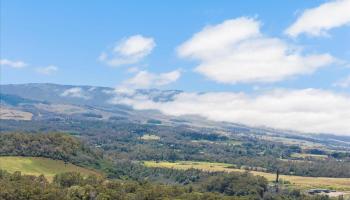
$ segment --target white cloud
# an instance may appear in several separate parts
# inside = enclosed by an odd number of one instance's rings
[[[126,98],[115,98],[112,102],[116,104],[125,104],[133,106],[136,109],[154,109],[159,110],[165,114],[177,116],[184,115],[198,115],[212,120],[219,121],[237,122],[253,126],[266,126],[276,128],[294,130],[305,132],[318,132],[350,135],[350,96],[346,95],[333,93],[328,91],[313,89],[305,89],[301,90],[276,90],[256,95],[248,95],[244,93],[217,92],[207,93],[181,93],[175,96],[173,101],[163,102],[156,102],[143,95],[136,95]]]
[[[139,67],[129,67],[127,70],[128,73],[135,73],[140,71]]]
[[[98,88],[93,86],[89,88],[88,91],[91,92],[96,90]]]
[[[246,83],[251,82],[276,82],[290,77],[295,75],[308,74],[335,61],[335,60],[330,54],[319,54],[303,55],[300,47],[296,47],[278,38],[264,37],[260,31],[260,23],[252,18],[241,17],[236,19],[228,20],[220,24],[206,27],[183,44],[178,49],[178,53],[180,57],[195,59],[199,61],[199,65],[194,70],[217,82],[234,84],[240,82]]]
[[[46,75],[50,75],[58,71],[58,67],[51,65],[50,65],[46,67],[37,68],[36,71],[41,74]]]
[[[213,26],[209,26],[205,27],[199,32],[193,35],[191,39],[187,41],[178,48],[178,52],[181,57],[189,57],[202,60],[210,60],[217,55],[220,56],[226,52],[235,44],[243,40],[251,38],[256,38],[260,36],[259,28],[260,24],[253,19],[242,17],[235,19],[227,20],[220,24]]]
[[[304,11],[301,16],[284,32],[290,36],[295,37],[303,33],[313,36],[318,36],[327,35],[327,31],[333,28],[336,28],[341,26],[350,24],[350,0],[336,0],[334,1],[330,1],[319,6],[315,8],[309,9]]]
[[[181,74],[181,70],[175,70],[170,72],[157,74],[146,71],[140,71],[133,77],[123,82],[122,86],[119,88],[125,88],[134,89],[143,88],[158,87],[162,86],[167,85],[176,81],[180,78]]]
[[[3,66],[7,66],[13,68],[22,68],[27,66],[28,64],[22,61],[14,61],[6,59],[1,59],[0,61],[0,65]]]
[[[82,88],[78,87],[74,87],[69,89],[68,89],[64,91],[61,95],[62,96],[66,97],[70,97],[79,98],[86,99],[86,100],[91,98],[91,97],[85,94]]]
[[[156,44],[153,38],[149,37],[145,37],[141,35],[135,35],[127,38],[117,43],[110,52],[106,53],[107,52],[103,52],[99,57],[99,60],[111,66],[119,66],[129,64],[133,64],[138,62],[146,56],[151,53]]]
[[[348,88],[350,87],[350,75],[345,78],[341,80],[340,80],[333,84],[335,87]]]

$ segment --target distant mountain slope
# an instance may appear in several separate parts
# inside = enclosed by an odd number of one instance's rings
[[[110,101],[114,98],[121,98],[128,94],[117,92],[113,88],[89,86],[81,86],[63,85],[43,83],[44,84],[34,83],[28,84],[18,84],[0,85],[0,105],[4,108],[14,110],[18,110],[18,112],[29,112],[33,114],[33,120],[60,118],[70,118],[85,119],[89,120],[93,119],[108,120],[125,120],[137,122],[145,122],[160,118],[170,122],[171,117],[162,115],[159,111],[137,111],[128,106],[117,104],[111,104]],[[155,101],[169,101],[175,95],[181,93],[181,91],[175,90],[164,90],[150,89],[148,90],[136,90],[133,95],[147,95]],[[14,116],[13,119],[20,119]]]
[[[19,96],[15,95],[8,94],[2,93],[0,93],[0,103],[6,104],[12,106],[18,106],[20,104],[25,104],[42,103],[46,103],[42,101],[38,101],[30,99],[23,98]]]
[[[241,124],[211,121],[198,116],[185,116],[175,117],[165,115],[156,110],[135,110],[128,106],[120,104],[112,104],[111,101],[117,98],[122,98],[126,96],[146,96],[154,101],[171,101],[175,96],[183,92],[178,90],[139,89],[130,94],[123,92],[118,92],[113,88],[107,87],[85,86],[62,85],[47,83],[31,83],[27,84],[14,84],[0,85],[0,105],[2,109],[0,119],[29,120],[51,120],[49,121],[62,120],[68,123],[71,119],[80,120],[93,120],[142,124],[154,124],[155,121],[159,125],[182,126],[189,126],[195,128],[210,128],[221,134],[242,134],[246,135],[251,134],[255,137],[261,135],[270,135],[272,139],[280,138],[286,142],[288,138],[313,142],[322,140],[334,145],[343,144],[349,145],[350,141],[348,137],[325,135],[311,135],[299,133],[292,131],[280,130],[263,127],[252,127]],[[12,121],[8,126],[13,127]]]
[[[115,92],[114,88],[105,87],[85,86],[60,85],[56,84],[44,83],[30,83],[28,84],[15,84],[1,85],[0,93],[10,95],[16,95],[20,97],[32,100],[41,101],[46,101],[51,103],[87,105],[94,106],[101,106],[110,107],[112,106],[109,102],[112,98],[121,95],[121,96],[126,94]],[[150,89],[148,90],[136,90],[135,95],[140,94],[147,95],[156,101],[165,101],[170,100],[172,96],[182,92],[178,90],[165,90],[165,91],[154,89]]]

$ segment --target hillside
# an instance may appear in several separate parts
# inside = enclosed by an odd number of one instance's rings
[[[123,0],[90,1],[0,0],[0,200],[350,200],[350,0],[235,1],[231,0],[177,1],[157,1]]]
[[[106,87],[70,85],[64,85],[44,83],[30,83],[28,84],[16,84],[0,85],[0,105],[3,111],[0,116],[2,128],[13,130],[17,128],[8,126],[8,120],[15,119],[20,125],[21,117],[34,123],[46,123],[52,121],[59,123],[66,123],[71,120],[84,121],[100,121],[118,123],[152,124],[152,122],[157,122],[157,124],[171,126],[189,126],[197,128],[210,128],[219,131],[223,134],[234,134],[238,132],[246,134],[276,136],[283,140],[296,137],[303,141],[318,143],[336,148],[338,145],[350,148],[350,137],[346,136],[335,136],[331,134],[311,134],[301,133],[290,130],[280,130],[264,127],[253,127],[240,124],[224,122],[212,121],[196,116],[168,116],[154,110],[135,110],[128,106],[112,102],[126,96],[146,96],[156,102],[163,102],[172,101],[174,96],[183,92],[178,90],[141,89],[135,90],[133,94],[128,94],[116,91],[114,88]]]
[[[101,176],[101,174],[95,171],[74,165],[69,163],[65,163],[64,161],[60,160],[55,160],[47,158],[35,157],[30,157],[8,156],[0,156],[0,170],[5,170],[11,173],[18,171],[26,175],[32,175],[36,176],[43,175],[50,181],[52,181],[54,176],[57,174],[68,172],[76,172],[81,174],[86,177],[92,175]]]
[[[0,134],[0,156],[16,156],[39,157],[43,157],[70,162],[77,165],[98,168],[100,164],[98,161],[102,159],[102,155],[90,148],[84,143],[76,138],[70,136],[66,134],[60,134],[56,133],[50,134],[25,134],[14,133],[10,134]]]
[[[279,183],[283,195],[288,195],[295,190],[304,193],[306,189],[320,188],[329,188],[347,192],[350,176],[350,145],[348,137],[323,134],[311,134],[257,127],[251,127],[240,124],[210,121],[196,116],[171,117],[152,110],[139,111],[123,105],[115,105],[107,102],[112,98],[117,98],[118,94],[106,92],[106,90],[111,92],[112,88],[84,86],[75,86],[48,84],[25,84],[21,85],[1,85],[0,104],[2,110],[11,111],[6,115],[1,115],[0,126],[0,156],[14,156],[27,159],[52,159],[56,162],[95,170],[106,175],[108,181],[116,179],[121,180],[131,180],[141,183],[178,185],[185,188],[192,187],[199,192],[218,192],[223,195],[238,196],[237,191],[243,190],[243,197],[251,196],[280,195],[274,191],[275,172],[279,171],[281,178],[286,180]],[[48,167],[47,169],[37,169],[38,165],[33,162],[33,166],[24,165],[22,161],[7,166],[7,171],[14,172],[17,167],[25,174],[34,174],[39,171],[46,172],[49,179],[55,174],[55,163],[39,164]],[[212,179],[218,179],[213,182],[227,181],[225,172],[229,171],[231,176],[249,180],[242,185],[245,189],[232,187],[232,193],[208,185]],[[182,91],[137,90],[136,94],[148,95],[158,101],[171,101],[172,95]],[[223,170],[202,171],[201,165],[175,165],[184,161],[191,163],[221,163],[230,167]],[[60,94],[78,87],[81,94],[92,99]],[[256,188],[255,182],[263,177],[263,190]],[[255,188],[253,194],[246,191]],[[250,171],[247,179],[245,171]],[[221,187],[227,187],[226,183]]]
[[[25,187],[30,179],[33,183],[33,189],[41,187],[41,191],[47,191],[51,196],[54,189],[61,199],[74,199],[69,191],[79,191],[90,195],[85,191],[94,191],[94,194],[100,194],[117,195],[111,192],[117,189],[109,184],[125,185],[136,184],[132,187],[140,189],[122,190],[120,196],[133,194],[144,195],[141,191],[152,191],[152,199],[159,197],[177,197],[177,199],[186,199],[194,197],[201,199],[216,199],[261,198],[265,196],[288,196],[292,198],[305,199],[309,198],[294,187],[289,187],[289,183],[280,182],[281,191],[276,193],[270,182],[272,174],[266,178],[267,173],[259,172],[247,173],[241,170],[225,168],[223,171],[231,173],[225,173],[220,170],[209,170],[203,172],[201,168],[192,169],[203,165],[199,163],[179,168],[175,166],[171,169],[163,168],[167,162],[146,162],[146,166],[131,157],[127,159],[115,151],[104,151],[106,159],[94,153],[93,148],[88,147],[79,139],[66,134],[2,134],[0,140],[2,144],[0,162],[0,185],[2,189],[0,196],[7,194],[2,191],[12,191],[14,187],[20,187],[22,193],[10,193],[14,196],[5,196],[4,199],[17,199],[16,195],[44,195],[30,191],[32,187]],[[200,139],[212,140],[218,142],[227,140],[227,138],[215,135],[187,134],[185,136]],[[322,180],[339,180],[334,182],[329,181],[329,188],[340,190],[347,190],[347,186],[341,187],[341,181],[347,179],[327,179]],[[307,182],[298,182],[298,188],[304,189],[316,186],[326,186],[324,185],[311,185]],[[68,162],[75,162],[81,166],[95,167],[99,172],[74,165]],[[158,136],[156,140],[145,140],[140,138],[140,142],[158,142],[163,138]],[[146,151],[141,156],[155,156],[154,152]],[[45,183],[44,176],[55,184]],[[91,165],[91,159],[96,156],[97,160]],[[102,179],[101,173],[106,175],[109,179]],[[25,175],[35,175],[33,176],[19,176],[18,171]],[[163,188],[167,192],[157,190],[156,188]],[[175,189],[181,193],[170,192]],[[174,156],[171,151],[169,157]],[[207,163],[211,166],[216,163]],[[35,155],[42,157],[29,157]],[[223,164],[227,166],[234,166],[229,164]],[[137,182],[131,182],[125,180],[132,180]],[[38,177],[42,173],[44,177]],[[284,180],[287,176],[281,176]],[[46,184],[43,189],[42,183]],[[164,187],[162,184],[170,185]],[[11,154],[17,156],[7,156]],[[130,197],[125,199],[134,199]]]

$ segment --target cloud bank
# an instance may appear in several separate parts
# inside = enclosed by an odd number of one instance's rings
[[[176,70],[164,73],[158,73],[160,74],[153,73],[143,70],[144,71],[139,71],[132,77],[126,80],[114,90],[119,93],[123,93],[134,94],[135,89],[144,89],[151,88],[160,87],[176,82],[181,76],[181,72],[180,70]]]
[[[78,87],[74,87],[69,89],[68,89],[63,92],[62,92],[60,96],[66,97],[81,98],[86,100],[91,98],[91,97],[85,94],[82,88]]]
[[[153,38],[149,37],[145,37],[141,35],[135,35],[127,38],[119,42],[108,52],[104,52],[100,55],[99,60],[111,66],[118,66],[137,63],[138,62],[145,57],[151,53],[156,44]]]
[[[334,62],[335,58],[328,54],[313,54],[305,55],[301,52],[301,48],[290,44],[278,38],[267,37],[262,34],[260,30],[260,22],[251,18],[242,17],[234,19],[227,20],[220,24],[205,27],[199,32],[193,35],[193,37],[179,46],[177,50],[180,57],[193,59],[199,61],[199,65],[195,67],[195,71],[216,82],[232,84],[239,83],[274,82],[288,78],[295,75],[310,74],[318,69]]]
[[[113,99],[112,103],[129,105],[136,109],[155,109],[169,115],[179,116],[182,115],[198,115],[212,120],[219,121],[237,122],[253,126],[265,126],[282,129],[295,130],[305,132],[330,133],[350,135],[350,96],[342,94],[338,94],[327,91],[315,89],[305,89],[301,90],[276,90],[258,95],[250,95],[243,93],[224,92],[198,93],[181,93],[175,96],[172,101],[162,102],[156,102],[144,95],[134,95],[127,97]]]
[[[58,67],[51,65],[50,66],[38,68],[37,67],[36,72],[44,75],[50,75],[58,71]]]
[[[327,35],[327,31],[331,29],[350,24],[350,0],[334,0],[336,1],[331,1],[323,4],[315,8],[309,9],[304,11],[298,18],[285,32],[287,34],[292,37],[296,37],[299,35],[304,33],[311,36],[318,36]]]
[[[333,84],[333,86],[337,87],[346,88],[350,88],[350,75],[345,78],[340,80]]]
[[[157,74],[146,71],[142,71],[138,72],[135,76],[129,79],[124,82],[124,85],[134,88],[144,88],[157,87],[167,85],[174,82],[180,78],[181,74],[180,70],[175,70],[170,72]]]
[[[0,65],[3,66],[7,66],[13,68],[22,68],[27,66],[28,64],[22,61],[16,61],[5,59],[1,59],[0,61]]]

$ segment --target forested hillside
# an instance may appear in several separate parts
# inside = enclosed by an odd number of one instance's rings
[[[1,147],[0,152],[1,156],[33,156],[64,160],[68,162],[73,162],[82,166],[95,167],[108,178],[93,176],[83,176],[76,172],[69,172],[58,174],[53,178],[53,182],[49,182],[44,176],[34,176],[22,175],[21,172],[9,173],[0,169],[0,199],[8,200],[19,199],[88,199],[97,200],[106,199],[184,199],[267,199],[282,196],[298,199],[312,199],[313,197],[301,194],[299,190],[282,189],[278,192],[269,184],[265,178],[247,173],[238,173],[207,172],[194,169],[182,170],[159,168],[146,168],[142,163],[126,159],[118,159],[98,153],[75,137],[65,134],[22,134],[0,134]]]
[[[95,98],[85,100],[66,97],[59,94],[73,86],[49,84],[7,85],[0,95],[1,116],[0,125],[0,156],[17,156],[46,158],[73,164],[88,170],[96,171],[103,176],[103,183],[116,180],[120,183],[131,183],[139,184],[138,188],[144,191],[143,185],[147,183],[153,187],[178,188],[182,191],[174,196],[167,194],[159,198],[179,199],[183,198],[204,199],[207,194],[209,199],[232,198],[272,199],[282,195],[296,199],[312,198],[303,195],[311,186],[301,181],[302,177],[325,177],[321,180],[333,180],[328,184],[313,184],[313,188],[320,186],[345,192],[349,190],[347,184],[350,177],[350,149],[349,138],[324,134],[318,135],[296,133],[292,131],[277,130],[269,128],[253,127],[240,124],[211,121],[194,116],[185,116],[179,117],[167,116],[155,111],[138,111],[124,105],[112,105],[108,103],[111,88],[98,87],[94,88],[87,86],[82,87],[83,92]],[[135,94],[146,95],[156,101],[167,101],[182,91],[164,91],[152,90],[137,90]],[[199,168],[173,168],[172,166],[186,162],[205,163],[205,168]],[[67,194],[70,188],[58,187],[56,183],[47,183],[48,189]],[[292,178],[275,183],[277,171],[283,178],[287,176]],[[135,196],[139,191],[121,193],[122,196]],[[79,187],[79,192],[84,191],[85,184],[79,184],[71,187]],[[217,165],[228,165],[222,170],[214,170]],[[108,190],[96,186],[94,193]],[[264,174],[265,179],[251,174]],[[47,177],[50,181],[56,173]],[[151,168],[146,163],[155,163]],[[6,184],[10,184],[9,179],[5,179]],[[151,193],[160,194],[152,189]],[[229,175],[222,171],[231,171]],[[181,194],[190,195],[185,198]],[[297,184],[292,179],[298,179]],[[170,166],[163,166],[168,162]],[[7,173],[7,177],[13,177]]]
[[[40,133],[40,130],[47,132],[56,131],[70,132],[86,141],[88,145],[95,147],[102,152],[112,160],[117,160],[124,159],[138,161],[147,160],[170,161],[180,161],[184,160],[218,162],[234,164],[238,168],[263,171],[275,173],[278,168],[281,174],[292,175],[320,177],[335,177],[350,178],[350,154],[348,150],[335,150],[321,144],[307,142],[311,144],[303,145],[295,143],[285,143],[282,141],[271,139],[267,140],[248,132],[244,134],[231,134],[221,135],[214,129],[203,129],[186,126],[180,126],[176,127],[161,125],[140,124],[124,122],[112,122],[77,120],[51,120],[49,121],[32,121],[28,122],[22,121],[16,121],[2,122],[5,130],[19,130],[22,132],[35,132]],[[152,135],[154,139],[147,139],[146,135]],[[321,147],[313,147],[317,144]],[[11,148],[16,147],[13,144]],[[12,152],[18,152],[18,150]]]
[[[99,163],[102,158],[102,153],[100,152],[94,151],[85,144],[77,139],[69,135],[56,133],[57,134],[22,134],[14,133],[12,134],[0,134],[0,156],[24,156],[43,157],[60,160],[83,166],[92,166],[98,168],[100,163]]]

